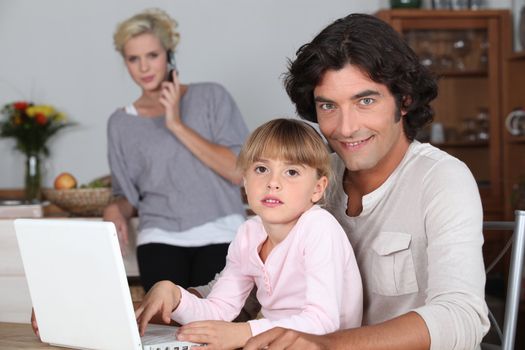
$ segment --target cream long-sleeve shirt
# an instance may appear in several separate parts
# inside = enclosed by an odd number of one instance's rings
[[[379,188],[363,197],[363,211],[358,217],[349,217],[345,214],[348,198],[342,187],[342,177],[346,167],[338,156],[333,157],[337,179],[328,208],[343,226],[354,249],[363,280],[364,296],[363,325],[375,324],[412,311],[417,312],[425,321],[430,334],[432,350],[477,349],[489,326],[486,304],[484,300],[485,275],[482,251],[482,208],[477,185],[468,168],[459,160],[432,146],[413,141],[399,166]]]
[[[232,320],[237,316],[254,285],[258,287],[257,298],[262,307],[263,319],[248,321],[253,335],[278,326],[316,334],[324,334],[340,329],[353,328],[361,325],[362,313],[362,286],[361,279],[353,251],[342,228],[332,215],[325,210],[316,205],[303,214],[285,239],[275,246],[264,263],[260,260],[259,251],[267,236],[260,218],[255,217],[245,222],[240,228],[229,249],[226,266],[206,299],[200,299],[181,288],[182,296],[179,306],[172,314],[172,319],[182,324],[200,320]]]

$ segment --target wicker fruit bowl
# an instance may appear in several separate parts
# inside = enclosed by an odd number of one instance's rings
[[[104,208],[111,202],[111,188],[80,188],[78,189],[65,189],[61,190],[53,189],[43,189],[43,193],[46,199],[60,208],[72,214],[85,217],[92,216],[102,216]]]

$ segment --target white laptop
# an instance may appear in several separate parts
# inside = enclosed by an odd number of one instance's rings
[[[41,340],[52,345],[81,349],[93,349],[128,350],[132,349],[163,350],[187,350],[200,345],[192,343],[177,341],[175,336],[176,327],[157,325],[149,325],[144,337],[140,338],[114,223],[96,221],[35,219],[16,219],[14,223],[16,234],[28,285],[39,328]]]

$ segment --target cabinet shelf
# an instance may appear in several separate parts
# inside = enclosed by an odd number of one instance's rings
[[[436,74],[441,77],[474,77],[485,78],[488,76],[488,72],[485,70],[464,70],[466,71],[452,70],[446,71],[436,70],[435,73]]]
[[[518,51],[520,52],[515,52],[511,54],[508,58],[511,61],[516,61],[525,60],[525,51]]]
[[[489,147],[490,144],[489,141],[449,141],[451,142],[447,142],[436,144],[432,144],[435,146],[439,148],[478,148]]]
[[[513,144],[525,144],[525,135],[521,136],[509,136],[508,139],[508,143]]]

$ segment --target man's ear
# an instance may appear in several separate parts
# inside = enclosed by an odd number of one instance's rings
[[[328,178],[325,176],[323,176],[317,180],[311,199],[312,203],[316,203],[322,199],[328,184]]]
[[[407,108],[412,104],[413,100],[411,96],[407,95],[405,96],[403,96],[401,108],[400,107],[401,116],[402,116],[406,115],[407,111]]]

